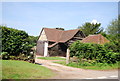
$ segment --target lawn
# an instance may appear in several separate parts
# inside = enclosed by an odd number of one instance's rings
[[[61,61],[57,62],[53,62],[56,63],[68,66],[78,68],[86,69],[99,70],[107,70],[118,69],[118,64],[116,63],[117,64],[113,64],[107,65],[109,64],[103,65],[99,65],[87,66],[83,66],[79,65],[76,63],[72,63],[66,64],[66,62],[64,61]]]
[[[2,60],[2,78],[5,79],[46,79],[53,76],[54,74],[51,70],[39,65],[30,63],[23,61],[8,60]]]
[[[2,62],[0,58],[0,81],[2,78]]]
[[[38,59],[51,60],[65,60],[65,58],[57,57],[38,57]]]

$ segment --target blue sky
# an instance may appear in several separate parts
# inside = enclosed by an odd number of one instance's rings
[[[62,27],[66,29],[64,30],[75,29],[79,26],[80,26],[86,22],[90,22],[94,19],[101,23],[102,24],[101,27],[106,28],[113,19],[117,18],[118,12],[118,3],[116,2],[4,2],[2,5],[2,13],[3,11],[2,20],[3,21],[2,24],[8,25],[6,26],[10,27],[26,31],[29,35],[31,35],[38,36],[42,28],[45,27],[51,28]]]

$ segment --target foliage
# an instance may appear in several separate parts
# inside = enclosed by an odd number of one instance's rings
[[[119,53],[116,53],[111,50],[107,49],[106,48],[104,45],[95,44],[89,43],[82,43],[79,41],[75,42],[70,46],[70,53],[71,57],[76,56],[78,57],[80,62],[84,62],[88,63],[92,64],[99,63],[110,63],[108,64],[117,63],[115,62],[120,61],[118,55],[119,57]],[[86,64],[88,65],[90,64]]]
[[[120,48],[119,50],[120,44],[120,34],[112,34],[114,35],[104,33],[103,36],[105,36],[109,41],[110,39],[110,43],[107,43],[103,46],[107,47],[105,48],[113,51],[113,52],[120,53]]]
[[[2,52],[1,55],[2,55],[2,59],[4,59],[8,60],[10,58],[8,53],[6,52]]]
[[[117,42],[113,42],[107,43],[104,45],[106,48],[107,49],[114,51],[112,52],[120,53],[120,48],[119,50],[120,43],[116,41]]]
[[[111,22],[110,23],[107,28],[105,32],[101,34],[104,36],[109,40],[110,40],[110,43],[105,46],[107,47],[114,51],[115,52],[116,52],[120,53],[120,48],[119,50],[120,44],[120,16],[119,14],[118,19],[116,19]]]
[[[16,56],[20,54],[21,53],[25,52],[28,53],[28,50],[32,47],[30,46],[29,45],[29,44],[27,40],[28,36],[28,34],[24,31],[19,30],[11,28],[8,28],[4,26],[0,26],[1,29],[2,27],[2,51],[4,52],[8,52],[8,54],[12,55],[16,55]]]
[[[33,46],[32,47],[36,46],[37,42],[38,36],[29,36],[28,39],[29,44]]]
[[[112,21],[109,25],[106,30],[107,34],[114,35],[119,34],[120,32],[120,14],[118,18],[119,19],[116,19],[112,20]]]
[[[104,29],[99,26],[101,26],[100,22],[99,24],[97,23],[95,24],[87,22],[81,26],[78,26],[79,29],[83,31],[83,33],[87,36],[90,34],[98,34],[102,32],[103,30]]]
[[[2,73],[2,79],[47,79],[47,78],[52,76],[55,74],[49,69],[39,65],[26,62],[22,61],[8,60],[2,60],[2,68],[3,66]]]

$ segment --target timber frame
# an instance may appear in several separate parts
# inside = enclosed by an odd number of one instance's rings
[[[39,55],[46,57],[49,56],[66,56],[67,48],[74,42],[78,40],[83,40],[81,39],[85,38],[85,36],[83,32],[78,29],[72,30],[66,30],[68,31],[61,30],[50,28],[43,28],[41,32],[40,33],[37,43],[36,54]]]

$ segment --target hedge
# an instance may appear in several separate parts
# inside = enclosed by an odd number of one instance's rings
[[[18,57],[22,55],[23,54],[26,56],[24,57],[28,57],[30,54],[31,49],[32,45],[29,44],[29,39],[28,41],[29,35],[24,31],[15,29],[6,27],[7,26],[0,26],[0,29],[2,29],[2,53],[1,54],[3,59],[10,59],[11,55],[13,58],[13,56]]]
[[[109,50],[106,46],[98,44],[86,43],[82,43],[79,41],[77,41],[73,43],[70,47],[70,55],[71,57],[75,56],[79,58],[79,61],[83,62],[81,61],[86,60],[92,63],[109,63],[109,64],[118,62],[119,60],[120,62],[119,57],[119,53],[116,53],[111,50]]]

